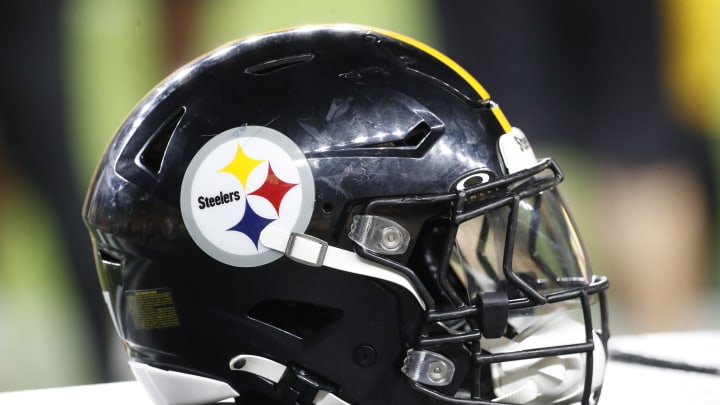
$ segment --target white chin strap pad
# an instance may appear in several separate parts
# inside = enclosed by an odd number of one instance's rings
[[[137,380],[145,390],[155,405],[174,405],[208,403],[213,403],[227,399],[240,396],[232,387],[225,382],[195,375],[160,369],[132,360],[128,362],[131,370]]]
[[[491,368],[497,401],[524,404],[569,404],[581,401],[584,388],[586,365],[586,353],[581,353],[496,363]],[[562,315],[536,329],[526,337],[515,340],[504,338],[487,340],[488,344],[487,349],[493,353],[513,352],[527,349],[578,343],[578,338],[584,339],[584,326],[566,315]],[[595,348],[593,352],[593,370],[592,391],[597,390],[603,383],[606,361],[606,355],[599,337],[593,333]]]

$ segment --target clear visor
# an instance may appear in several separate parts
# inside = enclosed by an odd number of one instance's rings
[[[504,266],[519,277],[532,289],[544,296],[554,293],[587,286],[591,278],[590,270],[580,240],[568,211],[556,189],[551,189],[521,200],[517,206],[517,220],[515,224],[513,240],[507,240],[512,206],[506,205],[461,223],[458,230],[450,263],[451,269],[466,289],[470,301],[474,300],[480,292],[489,292],[507,289],[510,299],[524,297],[523,293],[505,275]],[[512,257],[505,257],[506,245],[512,246]]]

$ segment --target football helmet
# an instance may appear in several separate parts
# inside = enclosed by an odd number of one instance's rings
[[[221,47],[185,65],[153,89],[128,116],[107,148],[90,186],[83,212],[92,240],[102,292],[134,373],[156,403],[204,403],[231,398],[247,404],[403,404],[596,403],[602,386],[608,335],[605,296],[607,278],[591,274],[576,228],[556,188],[563,176],[553,159],[537,159],[525,135],[510,124],[482,86],[457,64],[433,48],[398,34],[368,27],[332,25],[302,27],[252,36]]]

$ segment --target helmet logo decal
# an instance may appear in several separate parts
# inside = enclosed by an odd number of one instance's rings
[[[297,185],[297,183],[287,183],[277,177],[272,169],[271,163],[267,161],[267,176],[261,186],[256,190],[246,194],[247,196],[256,195],[264,198],[270,202],[278,216],[280,212],[280,204],[287,193],[290,189]],[[276,218],[265,218],[254,211],[247,197],[245,200],[245,213],[238,223],[228,229],[229,230],[241,232],[249,237],[257,248],[258,246],[260,233],[269,223],[273,222]],[[238,141],[238,143],[236,155],[228,165],[218,171],[234,175],[247,192],[247,179],[254,170],[265,162],[261,160],[254,159],[246,155]],[[232,195],[239,195],[240,193],[236,191]]]
[[[265,247],[259,242],[261,232],[269,225],[278,226],[292,232],[304,232],[310,220],[314,203],[314,183],[309,165],[303,153],[293,141],[278,131],[266,127],[246,126],[229,130],[215,136],[200,149],[190,163],[183,179],[181,194],[181,212],[188,231],[197,245],[216,260],[238,267],[258,266],[275,260],[283,255]]]

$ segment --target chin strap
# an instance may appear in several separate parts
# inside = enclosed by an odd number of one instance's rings
[[[331,392],[329,387],[321,384],[302,371],[260,356],[248,355],[238,355],[231,359],[229,365],[231,370],[247,372],[266,379],[276,384],[276,389],[282,397],[296,404],[333,405],[350,405]]]
[[[330,246],[325,241],[308,235],[295,233],[270,225],[265,228],[260,235],[260,243],[267,248],[277,251],[296,261],[307,265],[319,267],[323,266],[346,272],[383,280],[397,285],[409,291],[416,299],[424,311],[426,306],[416,289],[408,279],[402,274],[360,257],[354,252]]]

